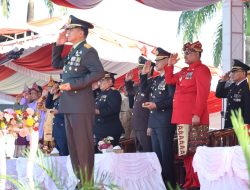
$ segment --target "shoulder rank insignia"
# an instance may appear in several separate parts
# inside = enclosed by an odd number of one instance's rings
[[[84,47],[88,49],[92,47],[92,46],[86,43],[85,42]]]

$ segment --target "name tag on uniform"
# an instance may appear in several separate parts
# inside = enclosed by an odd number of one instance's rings
[[[71,60],[73,63],[76,59],[76,57],[74,55],[72,58],[71,56]]]
[[[193,72],[188,72],[186,75],[185,79],[189,79],[187,80],[192,79]]]
[[[166,86],[165,80],[162,80],[158,86],[158,90],[164,91],[165,89],[165,84]]]
[[[106,101],[107,95],[102,95],[100,99],[100,101]]]
[[[241,102],[241,98],[242,98],[241,94],[234,94],[233,99],[234,102]]]

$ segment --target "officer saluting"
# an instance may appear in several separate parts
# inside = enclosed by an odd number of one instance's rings
[[[62,78],[62,83],[59,87],[62,92],[59,102],[59,107],[58,109],[59,113],[64,113],[67,139],[69,151],[73,168],[77,173],[79,178],[79,169],[82,170],[83,180],[87,177],[91,181],[94,162],[94,143],[92,129],[94,118],[94,113],[95,107],[94,98],[92,92],[91,84],[101,79],[104,75],[104,70],[99,58],[97,51],[86,42],[86,39],[88,34],[88,30],[94,27],[91,23],[81,20],[71,15],[64,31],[60,34],[55,46],[53,47],[52,56],[52,64],[54,68],[63,69]],[[71,42],[73,45],[73,49],[66,58],[62,58],[61,55],[65,42]],[[89,176],[85,176],[86,171]],[[79,185],[83,184],[82,180]]]
[[[152,150],[151,137],[147,135],[148,120],[149,114],[149,110],[142,107],[142,104],[149,101],[149,93],[146,91],[141,91],[140,84],[134,84],[133,77],[133,71],[131,71],[126,74],[125,79],[125,84],[129,99],[129,105],[134,109],[132,109],[131,126],[134,131],[136,140],[136,149],[141,152],[151,152]],[[141,71],[143,67],[147,60],[141,57],[139,58],[138,75],[142,74],[141,73]],[[152,80],[152,78],[151,78],[147,80]]]
[[[176,127],[175,125],[171,124],[173,99],[174,94],[175,90],[175,86],[171,85],[167,85],[165,81],[165,73],[164,68],[167,63],[169,58],[171,54],[161,48],[156,48],[156,70],[161,73],[150,82],[146,79],[151,69],[151,62],[149,61],[146,62],[142,70],[141,77],[141,89],[146,92],[150,94],[148,102],[143,103],[143,108],[150,110],[148,122],[148,135],[151,135],[152,147],[153,150],[157,155],[162,167],[162,176],[165,183],[169,182],[174,189],[176,185],[174,170],[174,155],[173,144]]]
[[[227,105],[225,117],[225,123],[224,128],[231,128],[233,127],[231,121],[231,111],[233,110],[237,110],[240,108],[242,112],[242,114],[245,124],[250,124],[250,95],[249,86],[247,80],[247,73],[250,69],[250,67],[247,65],[236,59],[235,58],[234,63],[234,64],[231,71],[227,73],[219,80],[216,91],[216,97],[221,98],[227,98]],[[230,79],[233,83],[231,85],[227,85],[230,84]]]
[[[115,140],[111,141],[112,145],[114,146],[118,145],[121,134],[124,132],[119,116],[121,108],[122,98],[121,100],[121,95],[119,91],[113,88],[114,83],[115,81],[114,77],[115,73],[110,73],[106,72],[105,76],[100,82],[100,91],[97,97],[96,98],[96,103],[94,128],[93,128],[97,143],[104,138],[108,136],[112,136]]]

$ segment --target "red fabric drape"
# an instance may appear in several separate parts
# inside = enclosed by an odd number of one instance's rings
[[[208,98],[208,111],[209,113],[213,113],[220,112],[222,109],[222,99],[218,98],[215,96],[215,92],[211,91]]]
[[[17,72],[13,70],[2,65],[0,65],[0,81],[1,81],[11,76]]]
[[[193,1],[187,0],[148,0],[134,0],[145,5],[151,7],[162,10],[169,11],[183,11],[192,10],[207,6],[211,4],[212,4],[216,3],[221,0],[206,0],[208,1],[200,0],[191,0]]]
[[[51,66],[52,56],[52,44],[48,44],[50,45],[47,45],[34,52],[33,53],[26,56],[12,61],[16,64],[27,68],[28,69],[42,72],[45,71],[51,71],[56,70]],[[69,53],[71,46],[67,46],[69,45],[65,46],[63,51],[62,54],[63,57]]]
[[[75,8],[79,8],[69,3],[68,1],[64,0],[51,0],[52,2],[58,5],[66,7]]]
[[[25,29],[21,29],[7,28],[1,28],[0,31],[0,35],[13,34],[22,33],[28,31],[28,28],[27,30]]]
[[[101,0],[83,0],[85,1],[81,0],[50,0],[54,3],[58,5],[72,8],[85,9],[89,9],[94,7],[99,4],[99,3],[103,1]]]

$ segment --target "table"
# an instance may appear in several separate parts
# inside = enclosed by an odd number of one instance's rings
[[[111,182],[125,190],[164,190],[166,189],[163,182],[161,175],[161,167],[158,159],[155,153],[123,153],[119,154],[113,153],[107,153],[103,154],[95,154],[95,160],[94,175],[95,181],[100,181],[101,178],[104,182],[104,184],[108,184]],[[52,156],[47,158],[52,164],[57,166],[58,175],[63,183],[64,190],[74,190],[78,180],[74,174],[72,168],[69,156]],[[16,177],[20,181],[26,180],[26,170],[27,158],[19,158],[17,159],[13,159],[7,160],[7,174]],[[35,164],[33,174],[34,172],[34,179],[42,185],[44,190],[58,190],[54,183],[44,170],[43,170],[37,165]]]
[[[193,168],[198,174],[199,179],[201,187],[200,190],[237,190],[235,189],[244,190],[249,190],[248,175],[246,163],[242,150],[240,146],[226,147],[208,147],[204,146],[202,147],[198,147],[194,156],[193,163]]]

